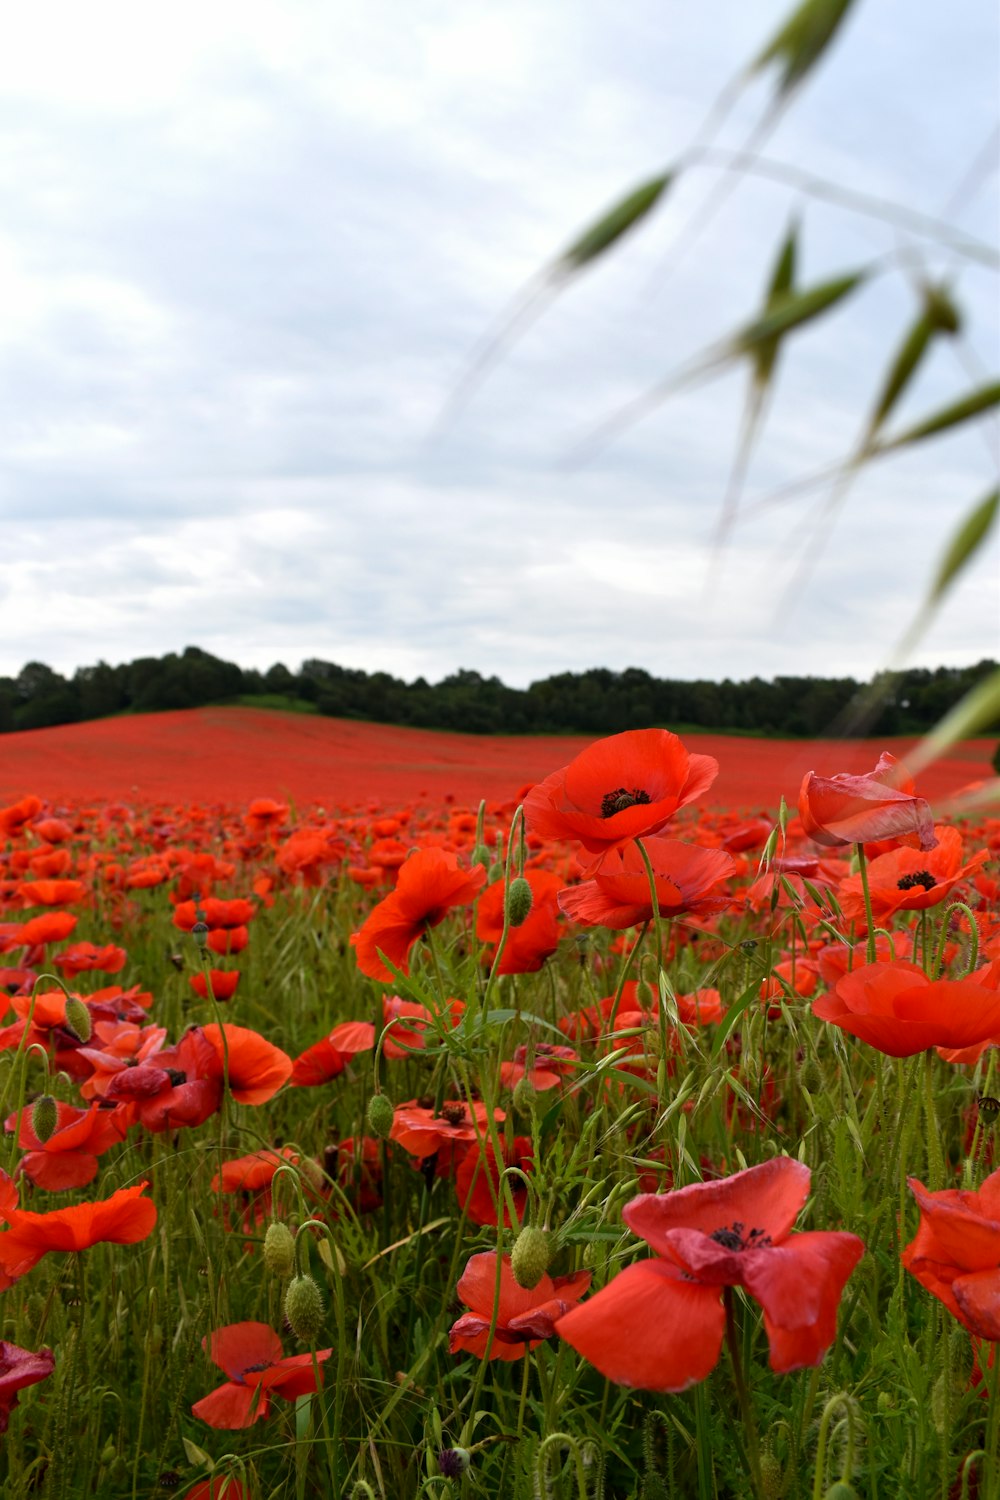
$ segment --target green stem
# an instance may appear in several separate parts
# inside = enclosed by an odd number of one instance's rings
[[[746,1457],[750,1480],[755,1496],[763,1500],[763,1490],[760,1463],[759,1441],[748,1388],[744,1372],[738,1331],[736,1325],[733,1287],[727,1286],[723,1290],[725,1313],[725,1334],[741,1416],[746,1446]]]
[[[867,938],[866,961],[870,964],[875,962],[877,956],[876,937],[868,875],[866,856],[863,843],[859,843],[855,846],[858,860],[867,924]]]

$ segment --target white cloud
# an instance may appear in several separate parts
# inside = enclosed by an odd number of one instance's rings
[[[427,437],[472,348],[528,279],[622,190],[676,157],[720,87],[784,15],[784,0],[750,8],[728,0],[709,27],[697,8],[507,6],[440,0],[402,15],[394,0],[340,7],[274,0],[170,8],[45,0],[17,13],[0,60],[0,110],[14,146],[0,163],[8,227],[0,242],[0,508],[4,521],[0,600],[0,673],[40,658],[61,669],[197,644],[251,666],[315,655],[412,677],[472,666],[516,684],[568,667],[637,665],[683,677],[875,670],[909,618],[952,525],[992,481],[991,451],[972,430],[877,467],[858,482],[795,609],[781,606],[795,536],[815,499],[749,512],[750,501],[839,457],[855,442],[914,311],[914,283],[925,275],[950,276],[982,361],[996,357],[995,277],[922,241],[906,275],[887,265],[901,243],[898,228],[748,180],[664,282],[668,249],[717,176],[684,177],[648,226],[570,288],[512,347],[445,432]],[[993,107],[996,18],[982,12],[959,29],[943,14],[891,0],[856,7],[834,51],[777,130],[769,156],[937,214],[983,142]],[[713,576],[709,550],[747,394],[745,369],[673,399],[574,471],[564,460],[574,440],[743,320],[754,306],[792,210],[802,213],[802,283],[877,260],[884,270],[855,300],[789,343],[745,489],[748,508]],[[921,648],[922,660],[970,660],[997,651],[996,541],[976,562]],[[953,398],[971,379],[942,348],[899,406],[896,429]],[[959,208],[966,231],[989,236],[996,211],[996,179],[981,182]],[[740,108],[725,140],[738,144],[752,111]]]

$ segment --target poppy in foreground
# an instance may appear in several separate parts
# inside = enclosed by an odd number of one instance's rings
[[[0,1184],[4,1191],[0,1214],[8,1226],[0,1236],[0,1288],[6,1288],[29,1271],[50,1251],[80,1251],[102,1242],[129,1244],[147,1239],[157,1220],[156,1204],[142,1196],[148,1183],[117,1191],[108,1198],[45,1213],[18,1210],[7,1179]]]
[[[193,1405],[192,1414],[214,1428],[232,1430],[248,1427],[269,1413],[271,1394],[279,1394],[288,1400],[317,1391],[317,1374],[322,1385],[322,1372],[316,1369],[312,1352],[283,1358],[281,1339],[268,1324],[247,1321],[217,1329],[202,1343],[211,1360],[230,1377],[223,1385]],[[316,1351],[315,1360],[321,1363],[330,1357],[332,1349]]]
[[[813,1014],[860,1038],[888,1056],[908,1057],[934,1046],[950,1049],[970,1048],[1000,1036],[1000,991],[978,981],[977,976],[959,980],[930,980],[919,966],[903,960],[892,963],[872,963],[847,973],[837,983],[834,990],[813,1003]]]
[[[801,784],[798,811],[805,832],[814,842],[830,847],[917,835],[921,849],[930,850],[937,842],[930,808],[925,799],[916,796],[913,780],[905,775],[892,755],[883,752],[873,772],[863,775],[839,774],[826,778],[809,771]]]
[[[585,1270],[563,1277],[542,1276],[532,1290],[523,1289],[514,1279],[510,1255],[505,1255],[501,1264],[497,1320],[492,1343],[487,1350],[489,1330],[492,1324],[497,1282],[497,1252],[491,1251],[472,1255],[457,1286],[458,1294],[470,1311],[464,1314],[451,1326],[449,1348],[451,1353],[466,1353],[509,1361],[515,1360],[554,1334],[557,1320],[579,1300],[590,1284],[591,1273]]]
[[[598,855],[664,829],[676,811],[707,791],[718,774],[718,762],[712,757],[690,753],[677,736],[663,728],[624,732],[595,742],[568,764],[532,788],[523,800],[527,829],[545,839],[578,840],[590,854]]]
[[[818,1364],[835,1337],[837,1312],[843,1287],[865,1249],[861,1239],[842,1231],[790,1233],[809,1193],[809,1168],[791,1158],[778,1157],[724,1179],[700,1183],[661,1195],[644,1194],[632,1200],[622,1211],[627,1226],[653,1246],[657,1257],[628,1266],[599,1293],[558,1320],[555,1331],[612,1382],[664,1392],[678,1392],[707,1376],[718,1362],[725,1325],[722,1289],[738,1285],[763,1306],[772,1369],[780,1373]]]
[[[25,1387],[41,1382],[52,1374],[55,1363],[53,1353],[47,1347],[34,1353],[7,1341],[0,1341],[0,1434],[7,1431],[10,1411],[19,1404],[19,1392]]]
[[[907,1179],[922,1214],[915,1239],[901,1252],[902,1265],[973,1334],[990,1341],[1000,1341],[1000,1170],[985,1179],[978,1191],[949,1189],[930,1193],[917,1179]]]
[[[731,895],[716,888],[735,873],[735,862],[727,852],[662,838],[650,838],[643,841],[653,871],[659,915],[668,918],[686,913],[705,915],[719,912],[730,906]],[[559,905],[564,914],[586,926],[600,925],[619,931],[653,918],[653,908],[647,869],[640,851],[635,843],[606,855],[595,871],[593,878],[559,892]]]
[[[359,931],[351,935],[359,969],[369,977],[388,982],[394,977],[378,955],[381,950],[397,968],[407,974],[410,949],[429,929],[443,921],[449,910],[473,902],[486,879],[486,870],[480,865],[469,871],[460,867],[456,855],[436,847],[416,851],[401,865],[395,890],[374,908]]]

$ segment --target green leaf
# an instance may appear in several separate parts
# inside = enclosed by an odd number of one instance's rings
[[[777,298],[766,306],[762,316],[734,336],[728,346],[732,355],[751,354],[761,346],[781,339],[789,333],[820,316],[846,297],[865,281],[870,273],[863,270],[850,273],[801,292],[792,292]]]
[[[778,96],[782,97],[804,78],[820,59],[849,10],[852,0],[805,0],[785,22],[764,49],[749,66],[751,74],[760,71],[773,62],[779,63]]]
[[[930,416],[893,439],[874,445],[871,452],[883,454],[936,435],[974,418],[990,410],[1000,402],[1000,381],[994,381],[978,388],[964,397]]]
[[[953,535],[946,549],[931,589],[928,605],[936,604],[984,541],[996,520],[1000,506],[1000,488],[995,488],[967,514]]]
[[[765,310],[773,311],[792,294],[797,256],[798,225],[794,222],[790,228],[777,258],[766,295]],[[769,383],[780,346],[779,339],[758,346],[753,358],[755,383],[763,388]]]
[[[922,310],[908,331],[889,370],[882,390],[868,423],[864,447],[869,447],[875,435],[890,413],[907,387],[926,353],[935,330],[926,310]]]
[[[651,179],[629,193],[594,224],[589,227],[557,260],[556,272],[570,272],[578,270],[605,252],[652,210],[672,181],[674,172],[667,172]]]

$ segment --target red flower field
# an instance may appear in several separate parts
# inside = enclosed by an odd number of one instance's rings
[[[525,784],[543,779],[556,766],[566,765],[592,741],[584,737],[481,737],[235,707],[219,707],[123,717],[6,735],[0,738],[0,798],[13,798],[41,786],[50,798],[246,804],[251,798],[278,794],[300,804],[319,803],[331,810],[377,801],[398,802],[424,797],[436,803],[450,793],[459,804],[475,805],[481,797],[512,801]],[[738,736],[684,734],[690,752],[716,757],[722,769],[701,802],[714,807],[775,808],[782,793],[792,806],[805,773],[870,772],[873,756],[869,742],[767,740]],[[933,802],[990,775],[994,740],[979,739],[960,744],[920,774],[920,793]],[[878,743],[902,759],[914,740],[899,739]]]

